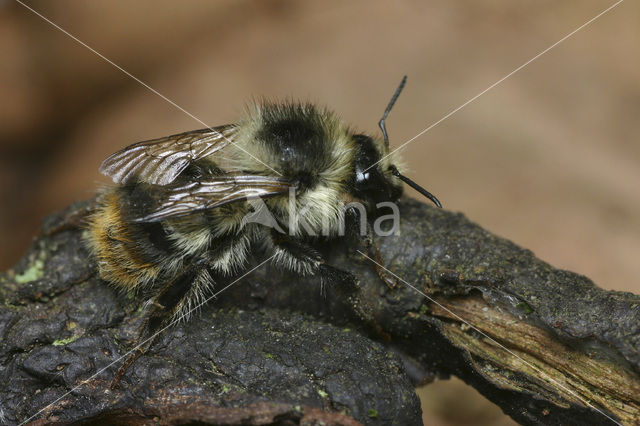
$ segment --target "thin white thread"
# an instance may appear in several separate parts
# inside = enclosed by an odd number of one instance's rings
[[[477,332],[481,334],[488,339],[513,356],[539,373],[543,375],[560,388],[571,394],[581,401],[587,406],[598,412],[616,424],[622,426],[621,424],[593,405],[580,395],[564,386],[556,381],[548,374],[541,369],[529,362],[525,360],[484,332],[432,298],[403,279],[382,265],[371,258],[358,249],[357,252],[398,279],[406,285],[446,311],[464,323]]]
[[[585,27],[623,2],[625,0],[620,0],[603,11],[505,76],[419,133],[367,168],[365,171],[370,169],[386,158],[402,148],[457,112],[499,84]],[[127,71],[38,12],[19,0],[15,1],[41,18],[128,76],[184,113],[202,124],[212,131],[218,133],[231,144],[235,145],[250,156],[276,173],[280,175],[280,173],[252,155],[219,132],[162,94]],[[439,303],[363,253],[358,250],[359,253],[394,276],[411,288],[459,319],[521,361],[545,376],[561,388],[572,394],[588,406],[599,412],[613,422],[620,425],[619,423],[581,397],[581,396],[553,380],[549,375],[532,364],[526,361],[498,342],[450,310]],[[83,381],[78,385],[24,421],[21,425],[27,422],[107,369],[180,320],[186,315],[197,309],[273,258],[275,255],[261,263],[207,299],[178,318],[96,373]]]
[[[256,266],[211,296],[201,303],[186,312],[176,319],[172,321],[166,326],[149,337],[124,354],[101,369],[46,406],[19,424],[22,426],[41,413],[65,397],[89,382],[91,380],[133,352],[137,350],[147,342],[177,323],[192,312],[199,308],[248,275],[275,257],[275,255],[273,255]]]
[[[440,119],[423,130],[415,136],[408,140],[373,164],[364,170],[366,171],[377,165],[377,164],[394,153],[402,149],[408,144],[424,134],[448,118],[474,101],[478,98],[504,81],[558,45],[614,8],[625,0],[620,0],[603,11],[547,48],[542,51],[532,58],[481,92],[450,112]]]
[[[282,174],[261,160],[257,158],[240,146],[229,139],[220,132],[216,131],[215,129],[162,94],[109,59],[67,31],[32,8],[28,6],[19,0],[15,0],[15,1],[41,18],[69,37],[89,50],[140,84],[176,108],[200,123],[213,132],[217,133],[230,143],[239,149],[277,174],[280,175]]]

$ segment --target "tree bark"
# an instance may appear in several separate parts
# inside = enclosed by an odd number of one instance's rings
[[[167,424],[198,422],[218,424],[421,424],[420,407],[412,386],[453,374],[468,382],[521,424],[634,424],[640,421],[640,296],[600,289],[584,276],[550,267],[527,250],[492,234],[459,215],[408,199],[400,201],[401,223],[399,234],[376,238],[386,280],[380,280],[381,270],[359,252],[363,248],[338,240],[318,246],[332,265],[355,276],[357,282],[329,282],[326,277],[305,278],[277,270],[267,263],[228,288],[187,321],[169,328],[127,371],[118,388],[109,391],[109,384],[120,365],[116,361],[131,348],[134,332],[140,320],[140,301],[135,295],[121,295],[96,277],[94,264],[81,241],[82,229],[71,227],[36,239],[28,253],[14,268],[0,275],[0,422],[103,422],[141,424],[155,420]],[[45,232],[54,229],[87,204],[79,203],[43,222]],[[254,266],[264,259],[256,252]]]

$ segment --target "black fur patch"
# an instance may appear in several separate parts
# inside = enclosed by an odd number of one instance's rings
[[[380,170],[379,166],[368,168],[380,160],[380,155],[377,150],[372,139],[368,136],[359,134],[354,136],[357,143],[358,149],[355,158],[354,175],[350,183],[351,193],[357,198],[364,200],[369,200],[375,203],[386,201],[395,201],[402,195],[402,186],[396,186],[391,183],[390,178],[385,177],[384,172]]]
[[[330,156],[328,150],[326,124],[317,109],[311,105],[286,104],[284,105],[265,105],[263,111],[263,126],[256,136],[259,140],[279,155],[280,166],[286,175],[300,182],[306,186],[313,186],[316,175],[327,167]]]

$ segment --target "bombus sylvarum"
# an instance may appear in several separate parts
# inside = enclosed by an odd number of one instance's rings
[[[358,201],[370,212],[380,201],[395,201],[402,195],[402,181],[417,189],[440,207],[438,199],[398,172],[396,155],[391,155],[385,125],[385,120],[406,81],[405,77],[392,98],[380,122],[383,138],[353,132],[329,110],[305,103],[260,103],[250,107],[246,117],[234,124],[194,131],[133,144],[113,154],[102,163],[100,171],[118,184],[103,191],[98,199],[98,206],[89,219],[87,238],[88,245],[97,262],[100,277],[121,290],[141,292],[146,295],[150,315],[145,327],[156,328],[170,319],[185,314],[212,289],[217,280],[240,271],[254,248],[259,246],[280,267],[305,275],[318,274],[331,269],[312,245],[319,235],[329,238],[338,236],[343,212],[339,207],[349,202]],[[253,211],[251,200],[258,196],[281,228],[245,220]],[[292,211],[304,211],[307,226],[290,229]],[[291,209],[291,192],[295,192],[295,209]]]

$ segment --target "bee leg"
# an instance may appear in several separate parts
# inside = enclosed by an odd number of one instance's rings
[[[152,346],[159,334],[174,323],[178,322],[184,315],[176,317],[187,302],[190,293],[198,283],[199,278],[205,270],[205,261],[199,261],[194,265],[185,269],[181,274],[163,286],[155,297],[149,300],[146,304],[142,322],[138,329],[137,336],[134,342],[134,349],[130,352],[122,365],[115,375],[110,385],[111,389],[117,387],[121,379],[131,365]]]
[[[142,322],[137,330],[133,345],[133,349],[126,354],[126,359],[114,376],[110,385],[112,390],[118,386],[122,377],[133,363],[151,347],[157,335],[153,333],[150,326],[151,318],[156,317],[161,313],[164,307],[158,304],[155,299],[151,299],[146,304]]]
[[[398,280],[384,267],[383,268],[384,262],[380,251],[379,246],[373,237],[373,231],[370,224],[367,222],[367,233],[366,244],[368,255],[375,260],[375,266],[377,274],[382,281],[391,289],[394,289],[399,286]]]
[[[377,243],[373,242],[373,244],[370,252],[373,256],[376,261],[375,265],[377,274],[382,281],[391,289],[394,289],[399,286],[398,284],[398,280],[392,275],[382,266],[384,261],[383,260]]]
[[[117,388],[120,382],[122,377],[126,372],[131,365],[142,355],[146,352],[146,348],[138,347],[129,355],[123,364],[116,373],[110,384],[110,389],[113,390]]]
[[[351,292],[357,290],[357,281],[354,275],[350,273],[327,264],[325,260],[317,250],[306,244],[285,234],[279,233],[272,231],[272,240],[276,254],[276,262],[285,269],[297,271],[309,275],[319,275],[321,278],[321,291],[324,292],[325,281],[329,283],[340,283],[346,289]]]
[[[45,220],[42,225],[40,232],[40,236],[51,236],[67,230],[79,228],[84,226],[88,217],[98,209],[99,205],[98,201],[95,199],[89,200],[91,201],[75,203],[68,208],[58,216],[51,220]]]
[[[306,244],[286,234],[271,230],[271,242],[276,255],[275,258],[276,263],[288,270],[294,271],[308,275],[313,274],[317,271],[320,265],[324,263],[324,260],[318,251]]]
[[[377,274],[382,281],[391,289],[398,287],[398,281],[384,268],[379,265],[385,265],[378,246],[373,237],[374,233],[371,224],[366,219],[361,216],[361,212],[354,207],[346,209],[345,220],[345,236],[350,246],[358,247],[376,262],[375,266]]]
[[[339,283],[338,289],[343,296],[349,296],[357,292],[358,286],[357,278],[351,273],[335,267],[331,265],[324,263],[319,268],[318,274],[321,276],[321,283],[324,287],[325,280],[330,284]]]

